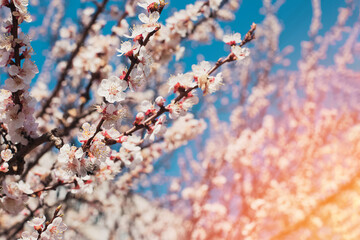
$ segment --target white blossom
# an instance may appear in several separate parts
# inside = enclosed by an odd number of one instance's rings
[[[1,152],[1,156],[2,160],[7,161],[9,161],[12,157],[13,155],[11,150],[9,149],[5,149],[7,150],[2,150]]]
[[[232,52],[236,57],[238,61],[242,60],[250,55],[250,51],[249,49],[245,47],[241,48],[240,46],[232,46],[231,50]]]
[[[125,95],[126,96],[124,92],[128,86],[127,82],[123,80],[122,80],[115,76],[112,76],[108,79],[103,79],[101,83],[97,93],[101,96],[105,97],[105,98],[108,102],[113,103],[116,101],[122,101],[125,99]]]
[[[122,43],[120,49],[115,49],[120,53],[116,56],[121,56],[125,54],[125,56],[132,56],[133,54],[133,52],[136,48],[132,46],[131,42],[129,41],[125,41],[127,42]]]
[[[145,31],[150,32],[154,31],[159,25],[157,22],[160,17],[160,16],[159,12],[155,11],[156,12],[151,13],[149,17],[146,14],[142,13],[139,16],[140,21],[145,24],[142,25],[145,30]]]
[[[231,46],[237,44],[241,42],[241,37],[240,33],[236,33],[234,34],[224,35],[223,40],[226,44],[231,45]]]
[[[64,233],[67,229],[67,227],[63,222],[61,217],[57,217],[51,222],[53,223],[49,224],[45,232],[42,233],[42,237],[43,237],[46,239],[51,239],[58,240],[63,239],[63,235]]]

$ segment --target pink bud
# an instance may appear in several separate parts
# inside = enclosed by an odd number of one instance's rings
[[[146,115],[142,112],[139,112],[136,116],[134,123],[134,125],[139,124],[144,120],[145,116]]]
[[[164,98],[161,96],[160,96],[156,98],[155,103],[160,107],[164,106],[165,100],[166,102],[165,98]]]

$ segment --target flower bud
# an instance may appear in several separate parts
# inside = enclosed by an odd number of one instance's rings
[[[161,96],[160,96],[156,98],[155,103],[160,107],[164,106],[165,100],[166,102],[165,98],[164,98]]]
[[[144,119],[145,118],[145,114],[143,112],[139,112],[136,116],[134,123],[134,125],[140,124]]]

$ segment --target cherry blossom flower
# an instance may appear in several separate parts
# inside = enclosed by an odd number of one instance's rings
[[[31,194],[34,192],[31,189],[29,184],[21,180],[16,184],[18,184],[18,188],[24,193],[27,194]]]
[[[74,146],[70,147],[69,143],[62,146],[64,147],[62,147],[60,148],[60,152],[58,157],[58,161],[61,162],[65,163],[70,161],[74,158],[72,157],[76,157],[78,158],[82,156],[81,148],[79,148],[79,152],[77,152],[77,148]]]
[[[109,158],[110,152],[110,147],[106,146],[104,142],[100,141],[96,141],[91,145],[90,150],[91,154],[97,159],[95,160],[104,161],[105,161],[108,156]]]
[[[16,182],[12,182],[8,184],[4,180],[2,183],[2,189],[6,196],[1,198],[0,201],[1,204],[5,210],[12,214],[16,214],[20,212],[24,207],[25,202],[29,199],[28,198],[26,194],[32,194],[33,192],[28,184],[21,181],[17,183]]]
[[[8,163],[6,162],[5,162],[1,164],[0,167],[0,172],[4,172],[5,173],[9,171],[8,167],[9,167]]]
[[[241,42],[241,37],[240,33],[234,33],[236,34],[224,35],[223,40],[225,43],[231,46],[235,45]]]
[[[12,157],[13,155],[11,150],[9,149],[5,149],[7,150],[2,150],[1,152],[1,156],[2,160],[7,161],[9,161]]]
[[[76,178],[77,185],[76,186],[76,187],[71,189],[71,193],[74,194],[92,194],[93,192],[93,187],[92,180],[88,178],[90,177],[88,176],[81,178]]]
[[[81,14],[81,21],[85,26],[89,24],[91,20],[91,16],[94,14],[95,10],[93,7],[87,7],[84,9],[82,9]]]
[[[182,116],[186,115],[187,111],[192,108],[193,105],[197,104],[199,100],[197,96],[194,93],[190,92],[189,92],[187,96],[182,100],[175,103],[173,100],[167,107],[168,112],[169,110],[169,117],[172,119],[176,119]]]
[[[137,90],[141,86],[144,81],[144,72],[139,68],[137,68],[132,71],[131,70],[129,81],[129,86],[132,92],[133,91]]]
[[[236,57],[238,61],[240,61],[249,56],[250,55],[250,51],[249,49],[244,47],[242,48],[239,46],[232,46],[231,50],[232,52]]]
[[[131,34],[132,35],[123,35],[128,38],[133,38],[134,40],[135,41],[141,39],[139,38],[143,38],[142,34],[145,33],[145,29],[141,26],[143,25],[135,25],[131,30],[130,28]]]
[[[16,91],[21,90],[27,87],[28,85],[23,81],[19,78],[17,77],[13,77],[15,78],[9,78],[5,80],[5,82],[6,88],[14,92],[18,92]]]
[[[176,119],[180,117],[185,115],[187,111],[184,109],[181,102],[178,102],[176,103],[173,102],[167,106],[167,110],[169,111],[169,117],[172,119]]]
[[[212,66],[211,65],[208,61],[203,61],[199,63],[201,64],[196,65],[192,65],[192,70],[195,77],[195,79],[199,78],[203,76],[208,76],[208,73]]]
[[[0,67],[4,67],[8,64],[10,55],[11,52],[7,51],[4,49],[0,49]]]
[[[208,92],[209,82],[209,77],[208,73],[211,68],[211,64],[210,63],[206,61],[202,61],[199,65],[193,65],[192,68],[195,80],[197,81],[199,88],[201,88],[205,96]]]
[[[74,146],[69,147],[71,146],[68,144],[66,144],[60,148],[60,152],[58,158],[59,163],[61,163],[61,166],[66,170],[67,176],[62,176],[67,179],[68,178],[72,176],[73,174],[77,173],[81,176],[86,176],[86,160],[82,157],[84,157],[84,153],[82,148],[78,148]]]
[[[184,20],[189,18],[194,21],[197,19],[197,16],[193,16],[189,15],[187,10],[182,10],[178,12],[175,12],[173,16],[167,19],[166,20],[166,25],[171,29],[170,33],[176,33],[180,35],[181,37],[185,37],[188,32],[190,32],[193,26],[192,22],[187,20],[188,21]],[[200,12],[196,12],[198,16],[200,16]],[[189,10],[190,12],[192,8],[190,6]]]
[[[29,22],[33,21],[32,20],[31,16],[27,11],[27,9],[24,9],[24,10],[17,12],[16,11],[12,14],[17,17],[19,25],[20,24],[24,21]]]
[[[45,223],[46,217],[44,216],[41,218],[37,217],[33,219],[32,220],[27,222],[27,223],[37,231],[38,230],[42,230],[43,226],[44,221]]]
[[[149,76],[151,68],[150,70],[150,68],[153,62],[153,60],[150,54],[149,55],[145,48],[146,47],[141,48],[139,54],[137,58],[138,58],[139,62],[137,66],[139,72],[140,70],[144,75],[145,77]]]
[[[12,48],[13,41],[14,37],[11,35],[9,36],[0,36],[0,49],[4,49],[9,52]]]
[[[130,57],[134,56],[133,55],[133,51],[136,50],[136,47],[133,47],[130,41],[125,41],[127,42],[122,43],[120,49],[116,49],[120,54],[116,55],[119,56],[121,56],[125,54],[125,56]]]
[[[182,100],[179,102],[182,106],[182,108],[186,111],[190,110],[194,105],[198,104],[199,100],[199,99],[194,92],[193,90],[192,92],[188,93],[187,97],[186,97]]]
[[[14,92],[15,92],[24,88],[29,85],[31,81],[38,72],[39,72],[37,67],[31,60],[27,59],[26,58],[21,69],[20,67],[19,67],[15,65],[10,66],[8,70],[10,76],[11,74],[12,78],[7,79],[5,83],[8,89]]]
[[[159,12],[152,12],[149,17],[146,14],[142,13],[139,16],[140,21],[145,24],[142,25],[145,31],[150,32],[154,31],[154,30],[160,26],[157,22],[160,17],[160,16]]]
[[[27,12],[27,7],[29,4],[29,0],[13,0],[13,2],[15,6],[19,11],[20,12]]]
[[[37,67],[33,62],[28,59],[25,59],[24,64],[23,62],[22,68],[18,67],[19,66],[11,65],[8,70],[8,71],[11,76],[13,76],[12,80],[16,83],[19,84],[21,84],[21,80],[25,81],[24,82],[24,84],[30,84],[31,81],[39,71]],[[19,79],[17,80],[16,81],[16,76]],[[17,86],[12,86],[15,87]]]
[[[172,119],[176,119],[180,117],[180,116],[184,116],[187,112],[187,111],[191,109],[193,105],[197,104],[199,101],[198,97],[195,95],[194,91],[192,91],[188,93],[187,96],[180,101],[177,102],[173,101],[166,107],[169,112],[169,117]]]
[[[75,45],[71,43],[72,42],[68,39],[63,39],[56,42],[55,45],[52,50],[52,56],[59,58],[64,57],[70,52],[74,50]]]
[[[158,8],[161,4],[165,5],[164,0],[143,0],[143,1],[138,3],[138,7],[139,6],[145,9],[146,10],[148,10],[148,12],[152,12],[152,10],[154,11],[158,9]]]
[[[223,0],[210,0],[209,2],[210,8],[214,10],[218,10],[220,5],[221,4]]]
[[[122,146],[119,151],[121,160],[127,167],[133,167],[139,163],[143,161],[143,157],[141,153],[141,148],[136,145],[140,144],[140,138],[136,136],[131,136],[126,139],[126,141],[122,143]]]
[[[16,131],[16,129],[18,129],[22,127],[26,117],[24,113],[22,112],[18,113],[20,107],[17,105],[16,104],[13,108],[9,109],[8,113],[7,111],[8,117],[10,117],[10,121],[8,123],[8,128],[12,130],[12,131]]]
[[[121,80],[117,77],[116,76],[112,76],[108,79],[103,79],[97,92],[99,95],[105,97],[105,98],[108,102],[113,103],[116,101],[122,101],[124,100],[126,95],[123,91],[125,91],[128,86],[127,82],[123,80]]]
[[[92,125],[91,125],[87,122],[82,124],[82,130],[78,135],[78,140],[81,142],[85,142],[94,135],[94,134],[96,130],[96,126]]]
[[[146,133],[144,138],[147,139],[149,139],[152,143],[155,139],[155,136],[161,136],[166,132],[166,128],[164,125],[164,124],[166,120],[166,115],[162,115],[157,120],[154,126],[150,126],[147,132]]]
[[[60,152],[58,157],[58,161],[63,162],[68,162],[70,158],[70,154],[71,148],[69,144],[67,144],[63,145],[60,149]]]
[[[12,93],[9,91],[4,89],[0,89],[0,109],[6,109],[7,105],[12,105],[13,103],[11,97],[12,97]]]
[[[222,73],[220,72],[214,77],[210,77],[208,83],[207,89],[206,89],[204,94],[206,93],[210,93],[210,94],[215,92],[218,91],[223,84],[223,82]]]
[[[96,175],[97,179],[100,179],[100,181],[113,180],[116,175],[116,174],[120,172],[120,166],[118,166],[122,163],[119,161],[115,163],[112,159],[111,161],[110,158],[107,158],[105,162],[101,162],[99,167],[99,171]],[[87,184],[90,185],[92,184]]]
[[[29,36],[23,32],[19,32],[18,40],[16,40],[17,43],[22,45],[30,47],[30,42],[31,40]],[[30,59],[31,57],[31,50],[27,50],[23,51],[23,52],[25,59]]]
[[[183,12],[183,15],[181,10],[179,13],[180,17],[182,15],[184,16],[182,17],[189,18],[193,21],[197,21],[200,15],[201,17],[202,13],[202,12],[207,11],[203,8],[205,7],[202,2],[197,2],[194,4],[189,4],[186,6],[186,10],[185,12],[186,16],[185,17]],[[206,15],[208,16],[205,12],[204,15]]]
[[[139,107],[140,111],[144,112],[146,114],[144,115],[150,116],[156,113],[158,110],[159,109],[157,105],[152,104],[150,101],[146,100],[145,100],[143,101],[142,101]]]
[[[121,134],[116,129],[112,127],[113,128],[111,128],[107,130],[102,131],[103,136],[110,139],[118,140],[121,136]]]
[[[174,93],[179,91],[179,89],[186,90],[190,88],[192,88],[196,86],[196,83],[194,82],[194,78],[192,74],[191,73],[188,73],[184,74],[179,74],[175,76],[171,76],[168,83],[169,85],[169,92],[173,91]]]
[[[49,224],[46,230],[46,231],[41,234],[44,239],[51,239],[58,240],[63,239],[63,235],[66,230],[67,230],[67,226],[62,222],[62,218],[61,217],[57,217],[51,222],[53,223]]]
[[[108,129],[114,127],[120,127],[120,124],[123,118],[125,118],[127,112],[125,108],[120,104],[115,105],[113,104],[101,104],[103,105],[97,107],[98,112],[102,113],[105,121],[103,125],[104,128]]]
[[[71,177],[76,173],[77,173],[82,177],[86,176],[87,172],[86,167],[86,160],[82,157],[84,157],[84,153],[82,149],[83,148],[77,148],[73,145],[71,148],[69,144],[65,144],[60,150],[60,152],[58,156],[58,160],[65,172],[57,171],[57,175],[62,178],[67,179]]]

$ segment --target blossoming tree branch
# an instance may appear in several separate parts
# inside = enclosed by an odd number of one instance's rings
[[[296,4],[292,1],[195,0],[191,1],[137,0],[0,0],[0,240],[69,239],[219,240],[260,239],[360,239],[359,226],[360,138],[360,73],[359,69],[360,41],[359,2],[354,0],[330,1],[311,0]]]
[[[53,26],[60,36],[51,47],[49,61],[58,64],[56,68],[57,74],[48,79],[40,73],[32,57],[35,53],[31,45],[32,38],[22,30],[22,25],[32,23],[32,17],[28,10],[30,2],[26,0],[3,0],[0,7],[5,17],[2,23],[4,31],[0,40],[0,66],[8,77],[1,89],[1,144],[0,177],[2,188],[0,211],[6,215],[10,222],[0,231],[0,235],[10,239],[18,237],[22,239],[62,239],[64,233],[69,227],[62,221],[61,204],[67,205],[74,200],[91,204],[88,198],[78,199],[83,194],[91,195],[95,189],[106,181],[109,187],[115,184],[125,200],[134,177],[152,167],[149,156],[144,159],[144,149],[169,138],[166,134],[168,126],[176,128],[177,119],[192,118],[191,108],[200,101],[197,94],[205,96],[218,91],[224,83],[220,67],[226,63],[244,60],[251,52],[244,46],[255,38],[256,25],[254,23],[244,38],[238,33],[223,36],[224,44],[230,45],[228,57],[220,57],[216,64],[205,61],[192,65],[192,71],[184,73],[177,70],[167,79],[158,77],[162,65],[169,65],[175,55],[177,61],[184,52],[181,42],[196,36],[197,31],[207,22],[214,27],[221,29],[216,23],[216,19],[226,19],[237,6],[236,1],[198,1],[165,20],[165,25],[158,21],[168,4],[163,0],[127,1],[123,10],[110,1],[94,2],[95,6],[84,9],[81,15],[81,30],[72,26]],[[102,34],[103,29],[107,23],[103,19],[110,8],[110,16],[118,21],[112,28],[111,34]],[[194,134],[203,132],[204,123],[194,118]],[[160,84],[169,90],[155,90],[151,96],[145,96],[146,91]],[[62,0],[50,2],[51,8],[61,12]],[[126,18],[136,16],[137,11],[138,20],[130,30]],[[127,172],[133,176],[120,184],[121,171]],[[180,144],[194,136],[182,136],[175,140]],[[53,197],[63,190],[65,195]],[[80,234],[74,229],[68,234]],[[172,151],[178,147],[169,147],[167,151]],[[128,121],[135,112],[134,121]],[[166,122],[168,116],[173,124]],[[37,74],[37,82],[32,81]],[[209,29],[207,35],[215,30]],[[116,53],[119,59],[114,61]]]

